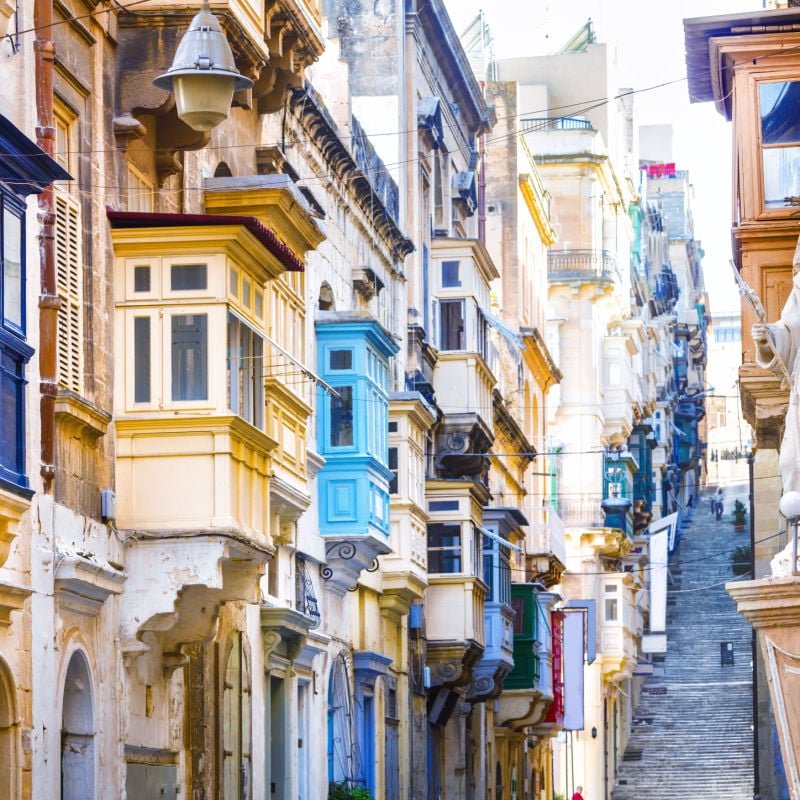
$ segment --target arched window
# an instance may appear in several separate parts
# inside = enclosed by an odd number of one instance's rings
[[[16,700],[14,683],[10,671],[4,661],[0,658],[0,797],[16,797],[18,762]]]
[[[328,778],[330,783],[344,783],[350,788],[356,784],[360,772],[355,733],[354,705],[353,700],[350,662],[348,654],[342,651],[332,664],[329,681],[328,702]]]
[[[251,753],[251,697],[249,667],[242,632],[236,632],[229,641],[229,649],[226,661],[223,695],[223,775],[224,797],[239,800],[248,800],[251,795],[252,758]]]
[[[68,667],[64,688],[61,734],[61,800],[93,800],[95,796],[94,780],[95,772],[95,759],[93,695],[89,667],[85,656],[80,650],[72,654]]]
[[[222,161],[217,165],[214,173],[214,177],[232,177],[232,173],[229,166],[226,162]]]

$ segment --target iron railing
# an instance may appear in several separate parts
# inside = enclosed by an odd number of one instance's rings
[[[552,117],[548,118],[524,118],[520,120],[520,125],[523,133],[527,133],[539,131],[590,130],[594,130],[592,123],[588,120],[571,117]]]
[[[615,258],[608,252],[604,250],[564,250],[560,251],[549,251],[548,256],[548,280],[594,280],[609,281],[620,278]]]

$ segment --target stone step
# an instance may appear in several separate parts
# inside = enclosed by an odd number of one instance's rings
[[[679,551],[671,557],[667,623],[668,652],[650,657],[660,672],[646,679],[634,717],[630,736],[619,766],[612,800],[696,800],[701,797],[711,800],[751,800],[753,771],[751,671],[752,636],[749,624],[736,614],[735,605],[725,592],[723,583],[732,579],[729,553],[746,540],[737,538],[728,525],[719,525],[705,508],[710,501],[704,496],[691,522],[683,530]],[[720,643],[733,643],[734,665],[720,664]],[[732,503],[736,493],[727,492],[726,503]]]

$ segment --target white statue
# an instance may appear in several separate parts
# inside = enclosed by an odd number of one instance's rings
[[[784,433],[780,450],[779,462],[783,485],[783,492],[800,491],[800,406],[797,401],[800,394],[800,239],[793,258],[793,286],[778,322],[769,324],[762,322],[754,324],[752,328],[752,337],[756,348],[755,357],[758,365],[789,379],[790,398],[786,416]]]

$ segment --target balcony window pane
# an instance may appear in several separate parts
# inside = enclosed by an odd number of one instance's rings
[[[353,388],[349,386],[335,387],[339,397],[330,396],[330,447],[337,447],[352,446],[354,442],[353,427]]]
[[[462,557],[461,538],[461,525],[457,523],[439,523],[428,525],[427,531],[428,545],[428,569],[430,573],[439,573],[448,574],[461,572]]]
[[[618,619],[618,602],[616,598],[605,598],[605,621],[610,622],[616,622]]]
[[[203,314],[173,315],[171,322],[172,378],[172,401],[195,401],[208,399],[207,315]]]
[[[23,298],[22,247],[22,218],[6,207],[3,214],[3,228],[2,232],[3,250],[2,279],[3,287],[3,322],[8,323],[21,332],[23,325]]]
[[[800,119],[797,114],[797,109],[800,104],[800,82],[780,82],[760,83],[759,88],[762,140],[762,144],[780,144],[800,142]]]
[[[146,266],[134,266],[134,292],[151,292],[151,271],[150,267],[145,265]]]
[[[23,474],[22,438],[24,385],[22,361],[12,352],[0,348],[0,421],[0,474],[7,478]]]
[[[207,287],[207,270],[206,265],[174,265],[171,269],[171,291],[190,291],[205,290]]]
[[[331,370],[348,370],[352,369],[352,363],[353,351],[348,349],[342,350],[334,350],[330,351],[329,368]]]
[[[151,321],[149,317],[136,317],[134,321],[134,402],[141,403],[149,403],[151,399],[151,374],[150,370],[151,358]]]
[[[263,429],[265,405],[264,378],[263,340],[257,332],[233,314],[228,315],[228,406],[235,413],[259,429]]]
[[[388,447],[388,468],[392,471],[393,475],[389,485],[389,494],[398,494],[398,447]]]
[[[783,208],[787,206],[786,198],[800,196],[800,147],[791,147],[763,148],[764,197],[766,208]]]
[[[465,350],[464,300],[455,300],[453,301],[441,301],[440,306],[440,344],[442,350]]]
[[[442,287],[446,288],[461,287],[459,272],[460,261],[444,261],[442,264]]]

